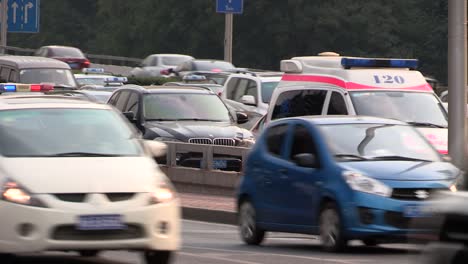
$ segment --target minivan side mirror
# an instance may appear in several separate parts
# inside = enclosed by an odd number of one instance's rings
[[[130,122],[135,123],[136,121],[136,120],[134,112],[124,112],[123,114]]]
[[[301,153],[293,156],[293,160],[298,166],[310,168],[316,168],[317,166],[316,156],[310,153]]]
[[[144,140],[144,145],[145,147],[153,157],[161,157],[167,154],[167,145],[161,142],[153,140]]]
[[[242,101],[240,102],[246,105],[256,106],[256,101],[254,96],[250,95],[243,95],[240,100]]]
[[[249,118],[247,114],[243,112],[236,112],[237,123],[239,124],[243,124],[248,122]]]

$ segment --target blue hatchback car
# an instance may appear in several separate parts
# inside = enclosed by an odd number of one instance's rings
[[[349,240],[360,239],[367,245],[403,239],[409,234],[424,233],[424,229],[411,228],[410,221],[430,216],[424,208],[434,191],[445,190],[456,191],[456,183],[463,177],[461,171],[450,163],[445,161],[423,136],[412,127],[400,121],[371,117],[335,116],[337,117],[300,117],[283,119],[273,122],[263,131],[248,157],[237,196],[240,233],[243,240],[248,244],[261,244],[266,231],[271,231],[313,234],[319,234],[324,249],[330,251],[341,251]]]

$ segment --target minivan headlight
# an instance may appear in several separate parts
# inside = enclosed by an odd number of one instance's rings
[[[5,201],[25,205],[40,207],[46,207],[42,201],[35,197],[28,191],[17,183],[8,179],[3,185],[1,191],[1,199]]]
[[[383,183],[370,177],[365,176],[358,172],[348,171],[344,171],[342,174],[348,184],[353,190],[368,193],[382,196],[386,197],[390,197],[392,193],[392,189]]]
[[[168,180],[164,180],[153,192],[151,192],[150,204],[157,204],[162,203],[169,202],[175,199],[177,195],[176,194],[175,188],[173,186]]]

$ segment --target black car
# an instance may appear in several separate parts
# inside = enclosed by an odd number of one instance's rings
[[[249,120],[244,113],[230,111],[221,99],[209,89],[197,87],[169,86],[153,86],[145,87],[133,85],[126,85],[114,92],[108,102],[122,112],[142,133],[144,139],[202,144],[249,147],[254,143],[254,138],[250,131],[236,126]],[[228,170],[239,170],[241,164],[239,159],[223,159],[215,169]],[[177,157],[179,166],[200,167],[200,158],[190,155]]]

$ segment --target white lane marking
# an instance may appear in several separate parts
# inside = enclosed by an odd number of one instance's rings
[[[204,258],[216,260],[226,261],[228,262],[244,264],[263,264],[259,262],[254,262],[248,261],[238,260],[222,257],[207,254],[201,253],[203,254],[193,254],[185,252],[179,252],[176,254],[181,255],[185,255],[193,257]]]
[[[276,253],[266,252],[256,252],[250,251],[236,250],[220,249],[205,247],[183,246],[183,248],[189,249],[208,250],[225,252],[236,253],[244,253],[242,254],[248,253],[252,255],[264,255],[275,256],[292,258],[296,258],[303,259],[320,261],[325,262],[330,262],[346,264],[353,264],[356,262],[351,262],[346,260],[336,259],[330,259],[314,257],[310,257],[293,255],[280,254]]]
[[[237,225],[222,224],[218,223],[204,222],[203,221],[189,220],[184,219],[182,222],[182,226],[184,222],[192,223],[196,224],[200,224],[214,226],[218,226],[230,228],[237,228]]]
[[[194,233],[211,234],[236,234],[239,232],[236,230],[185,230],[181,233]]]

